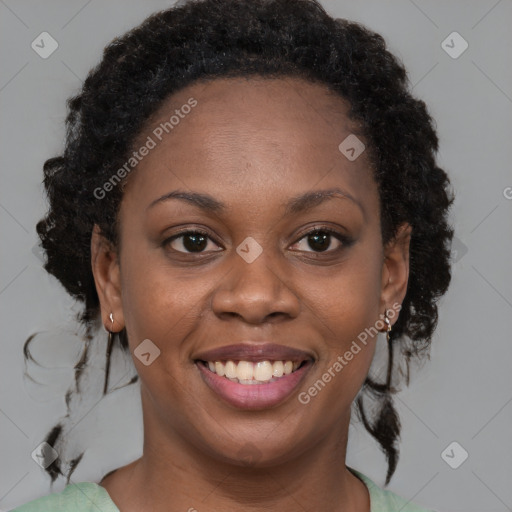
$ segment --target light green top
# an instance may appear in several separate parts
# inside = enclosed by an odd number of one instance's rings
[[[34,500],[11,511],[12,512],[120,512],[110,497],[106,489],[95,483],[87,482],[68,484],[62,492],[53,494]],[[358,471],[348,468],[352,472],[364,482],[368,489],[370,497],[371,512],[434,512],[434,511],[418,507],[388,490],[381,489],[370,479]]]

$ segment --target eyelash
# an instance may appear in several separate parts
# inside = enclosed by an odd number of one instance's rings
[[[301,236],[293,245],[294,245],[311,235],[317,233],[325,233],[340,241],[342,245],[339,248],[325,251],[301,251],[304,252],[309,252],[316,254],[335,253],[343,248],[347,248],[353,243],[353,239],[329,227],[315,227]],[[200,235],[211,240],[217,245],[219,245],[206,231],[199,229],[192,230],[187,230],[178,233],[165,240],[162,244],[165,247],[175,240],[188,235]],[[205,252],[189,252],[175,251],[181,254],[205,254]]]

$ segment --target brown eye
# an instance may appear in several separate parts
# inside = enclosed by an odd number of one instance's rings
[[[186,231],[173,236],[164,242],[164,246],[170,246],[174,251],[185,253],[200,253],[205,252],[205,250],[208,246],[208,242],[211,241],[214,246],[218,247],[210,238],[207,233],[200,231]]]
[[[299,245],[298,250],[309,252],[332,252],[344,246],[348,246],[351,242],[349,238],[339,232],[325,228],[320,229],[316,229],[308,233],[298,241],[295,245]]]

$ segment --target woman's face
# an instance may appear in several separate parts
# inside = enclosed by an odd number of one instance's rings
[[[135,147],[149,147],[128,179],[120,209],[120,243],[118,255],[102,250],[101,237],[93,235],[93,265],[105,325],[110,327],[109,312],[114,314],[114,330],[127,329],[130,347],[141,381],[146,439],[171,440],[214,458],[240,464],[249,459],[264,466],[283,461],[314,447],[321,439],[338,437],[348,425],[350,407],[368,372],[376,342],[370,327],[382,328],[381,313],[404,300],[408,271],[408,240],[403,237],[388,247],[382,247],[378,191],[364,150],[360,155],[341,144],[351,134],[365,142],[347,116],[348,104],[321,85],[290,79],[222,79],[192,85],[169,98],[147,125]]]

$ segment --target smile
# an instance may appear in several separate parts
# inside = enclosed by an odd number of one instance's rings
[[[286,346],[269,343],[261,343],[248,342],[222,347],[198,354],[194,357],[194,361],[204,382],[213,394],[224,402],[238,409],[260,410],[278,406],[292,395],[312,367],[315,359],[312,354]]]

